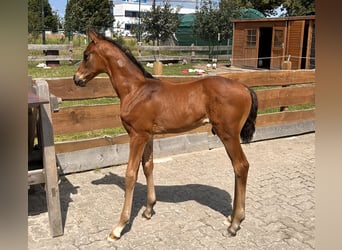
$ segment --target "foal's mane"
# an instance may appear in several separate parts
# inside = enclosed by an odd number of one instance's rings
[[[116,41],[107,37],[103,36],[102,34],[98,33],[99,36],[103,39],[111,43],[118,48],[134,63],[141,71],[146,78],[149,78],[154,79],[154,77],[148,72],[145,69],[140,62],[137,61],[137,60],[133,55],[130,49],[126,47],[123,46]]]

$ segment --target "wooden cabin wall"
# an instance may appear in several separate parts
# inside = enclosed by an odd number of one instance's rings
[[[260,28],[273,27],[273,37],[271,51],[270,69],[280,69],[283,62],[290,54],[291,68],[292,70],[301,69],[311,69],[315,68],[315,20],[308,17],[302,17],[300,18],[295,18],[274,20],[267,20],[263,21],[259,20],[248,20],[238,21],[234,23],[233,47],[232,54],[232,66],[258,68],[259,41],[260,37]],[[284,49],[274,48],[274,34],[276,30],[284,30]],[[247,47],[247,30],[251,29],[256,29],[257,35],[257,42],[255,47]],[[309,25],[307,30],[305,25]],[[308,41],[304,41],[304,35],[306,40]]]
[[[289,21],[288,26],[288,36],[286,50],[286,55],[291,55],[291,57],[292,69],[300,69],[300,62],[301,62],[300,58],[302,54],[304,32],[305,22],[304,20],[292,20],[294,21]]]

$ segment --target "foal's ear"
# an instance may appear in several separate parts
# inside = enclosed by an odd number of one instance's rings
[[[97,32],[93,30],[90,30],[90,28],[87,32],[88,37],[93,41],[94,41],[95,44],[100,38]]]

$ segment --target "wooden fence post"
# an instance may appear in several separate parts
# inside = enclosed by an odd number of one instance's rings
[[[193,43],[191,45],[191,58],[194,59],[195,57],[195,47]]]
[[[142,47],[140,46],[142,46],[141,42],[138,42],[138,58],[141,58],[142,55],[141,54]]]
[[[48,213],[50,225],[50,230],[53,236],[59,236],[63,234],[62,219],[61,214],[60,199],[58,181],[58,175],[54,142],[52,122],[52,117],[51,112],[50,103],[40,105],[41,133],[41,137],[43,149],[43,164],[45,172],[45,184]],[[50,98],[49,93],[49,89],[48,85],[46,81],[42,79],[38,79],[36,82],[37,91],[37,95],[48,99]]]
[[[69,54],[70,58],[69,62],[70,66],[73,62],[73,44],[72,40],[69,44]]]
[[[292,64],[290,60],[291,56],[290,54],[289,56],[288,56],[286,61],[283,61],[282,66],[282,70],[291,70],[292,66]],[[283,111],[288,111],[288,106],[281,106],[280,109],[281,113]],[[288,85],[282,85],[283,88],[288,87]]]
[[[29,155],[33,150],[34,144],[34,140],[36,133],[36,128],[37,120],[38,116],[37,115],[38,111],[36,107],[28,107],[28,151]],[[32,76],[28,76],[28,89],[30,92],[33,88],[32,87]]]

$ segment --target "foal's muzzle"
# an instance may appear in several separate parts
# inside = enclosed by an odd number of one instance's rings
[[[77,86],[84,87],[85,87],[86,83],[86,81],[80,78],[76,75],[74,75],[73,78],[74,82]]]

